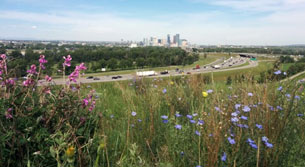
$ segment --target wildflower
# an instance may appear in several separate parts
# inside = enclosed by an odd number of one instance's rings
[[[250,112],[251,110],[248,106],[244,106],[244,108],[242,110],[245,112]]]
[[[271,148],[273,147],[273,144],[269,143],[270,142],[265,142],[266,147]]]
[[[258,148],[254,141],[249,138],[248,139],[247,141],[252,148],[257,149]]]
[[[186,116],[188,119],[192,119],[194,117],[192,115],[188,115]]]
[[[8,108],[8,110],[7,110],[5,115],[6,117],[6,119],[12,119],[13,118],[12,111],[13,109],[12,108]]]
[[[181,130],[182,128],[182,126],[178,124],[174,126],[176,127],[174,128]]]
[[[23,86],[26,86],[27,87],[34,84],[34,80],[30,78],[26,79],[28,80],[23,81]]]
[[[297,114],[298,117],[303,117],[305,115],[303,114]]]
[[[88,110],[90,111],[94,111],[93,110],[95,107],[96,101],[94,99],[91,103],[91,104]]]
[[[191,115],[195,116],[194,117],[198,115],[199,114],[195,113]]]
[[[279,70],[273,73],[276,75],[277,75],[281,74],[281,70]]]
[[[209,94],[214,92],[212,91],[214,90],[209,89],[208,91],[207,89],[207,93],[209,93]]]
[[[178,113],[176,113],[175,115],[176,117],[180,117],[183,116]]]
[[[138,119],[138,122],[142,122],[142,120],[140,119]]]
[[[168,119],[168,116],[164,115],[162,115],[161,118],[164,119]]]
[[[84,99],[83,100],[83,105],[84,107],[88,106],[89,102],[90,101],[86,98]]]
[[[219,107],[215,107],[215,110],[220,112],[220,108]]]
[[[181,156],[184,156],[185,153],[182,151],[180,153]]]
[[[241,104],[235,104],[235,108],[236,110],[241,107]]]
[[[47,82],[51,82],[52,81],[52,77],[51,77],[47,75],[46,74],[45,79]]]
[[[285,72],[282,74],[287,75],[287,73]]]
[[[231,116],[236,117],[238,116],[238,113],[237,112],[233,112],[232,114],[231,112]]]
[[[165,87],[162,92],[165,94],[166,92],[167,94],[167,89]]]
[[[241,116],[240,118],[244,120],[245,120],[249,119],[245,116]]]
[[[198,125],[203,125],[204,123],[204,121],[202,120],[198,120],[197,126]]]
[[[71,66],[71,62],[72,58],[69,54],[66,58],[64,55],[63,59],[65,60],[63,64],[63,66],[67,66],[70,67]]]
[[[291,96],[291,95],[287,93],[285,96],[288,98],[292,97]]]
[[[208,94],[207,92],[202,92],[203,97],[205,98],[209,95]]]
[[[196,130],[195,133],[197,136],[201,136],[200,132]]]
[[[244,124],[243,127],[248,129],[249,128],[248,125]]]
[[[253,93],[248,93],[248,96],[252,97],[253,95]]]
[[[40,57],[39,61],[41,69],[45,70],[43,69],[45,69],[44,63],[45,64],[49,61],[46,60],[44,55],[40,55]]]
[[[262,129],[264,127],[262,125],[258,124],[256,124],[256,126],[258,129]]]
[[[283,110],[284,109],[280,106],[277,106],[278,111],[279,110]]]
[[[284,88],[281,86],[276,90],[280,91]]]
[[[229,137],[227,138],[230,144],[235,144],[235,140],[233,138]]]
[[[300,100],[300,98],[297,94],[295,97],[295,99]]]
[[[225,162],[227,157],[226,153],[224,151],[223,154],[221,158],[222,161]]]
[[[66,155],[70,158],[74,156],[75,152],[75,148],[73,146],[69,146],[71,147],[68,147],[66,151]]]
[[[136,116],[137,114],[137,113],[133,111],[131,114],[132,116]]]
[[[190,120],[190,123],[195,124],[197,122],[194,120]]]
[[[238,122],[240,120],[236,117],[232,117],[234,118],[231,118],[231,122]]]
[[[110,114],[110,118],[114,118],[114,117],[113,113],[111,116]]]
[[[161,121],[165,124],[166,124],[170,121],[166,120]]]
[[[175,83],[172,81],[169,83],[172,85]]]
[[[33,66],[32,64],[29,70],[27,70],[27,73],[32,74],[37,74],[36,69],[36,65],[33,64]]]

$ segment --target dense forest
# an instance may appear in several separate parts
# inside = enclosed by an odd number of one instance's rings
[[[46,74],[53,75],[58,73],[58,69],[61,69],[63,61],[63,56],[72,55],[72,66],[68,69],[68,72],[72,71],[76,65],[82,62],[86,63],[89,72],[97,72],[101,70],[101,68],[107,68],[107,70],[120,70],[150,67],[158,67],[174,65],[187,65],[193,63],[199,59],[199,54],[189,53],[179,48],[170,48],[152,47],[138,48],[116,47],[107,47],[85,46],[80,47],[76,46],[68,49],[65,47],[61,47],[50,49],[45,49],[41,54],[45,55],[48,62]],[[22,55],[20,50],[16,49],[7,55],[10,61],[9,65],[17,70],[16,73],[17,77],[24,76],[27,70],[31,64],[37,64],[40,54],[36,52],[35,53],[33,48],[29,48],[25,50],[25,55]],[[6,49],[2,49],[0,52],[5,53]]]

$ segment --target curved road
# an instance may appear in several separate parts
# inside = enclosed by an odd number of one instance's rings
[[[240,70],[244,69],[251,68],[258,66],[258,62],[256,61],[251,61],[247,59],[243,59],[239,58],[240,59],[232,58],[234,59],[229,59],[225,61],[223,59],[219,59],[215,61],[212,63],[205,65],[199,69],[190,69],[184,70],[184,73],[179,73],[173,70],[168,72],[170,74],[162,75],[159,74],[155,76],[144,77],[147,78],[153,78],[164,77],[177,76],[188,75],[187,73],[195,74],[206,73],[215,72],[219,72],[235,70]],[[97,77],[101,80],[97,80],[82,78],[78,79],[78,83],[87,83],[106,82],[119,81],[126,80],[130,80],[136,78],[140,78],[135,75],[137,74],[126,74],[124,75],[119,75],[123,77],[122,78],[114,79],[112,79],[113,76],[117,76],[118,75],[108,76],[103,76]],[[65,82],[62,78],[60,79],[54,79],[53,82],[57,85],[61,85],[66,83],[66,80]],[[219,65],[221,69],[215,69],[211,67],[213,65]],[[248,62],[249,62],[249,65],[242,66],[240,66]],[[40,81],[41,84],[45,83],[45,81]],[[238,66],[240,67],[235,67]]]

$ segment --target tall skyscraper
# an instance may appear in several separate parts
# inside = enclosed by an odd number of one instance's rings
[[[170,34],[168,34],[167,37],[167,44],[170,45],[171,43]]]
[[[175,38],[176,36],[176,42],[178,45],[179,47],[181,45],[180,38],[180,34],[176,34]]]

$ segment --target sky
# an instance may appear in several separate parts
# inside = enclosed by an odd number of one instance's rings
[[[0,0],[0,39],[22,39],[55,40],[108,41],[116,41],[125,40],[140,41],[151,36],[159,38],[166,38],[167,34],[173,35],[179,33],[181,39],[187,39],[190,43],[206,45],[282,45],[305,44],[305,0],[149,0],[151,1],[143,0]]]

